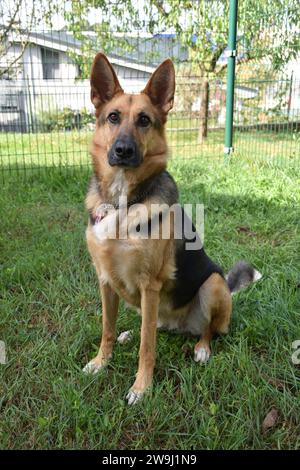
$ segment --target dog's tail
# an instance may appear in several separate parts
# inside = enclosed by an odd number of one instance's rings
[[[229,288],[231,293],[237,292],[247,287],[252,283],[257,281],[262,278],[262,274],[252,266],[248,263],[244,261],[238,261],[233,267],[225,277]]]

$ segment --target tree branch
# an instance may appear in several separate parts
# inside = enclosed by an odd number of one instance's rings
[[[22,47],[21,51],[5,68],[1,68],[0,73],[0,78],[7,73],[8,73],[11,68],[21,59],[23,55],[25,50],[29,43],[29,37],[35,16],[35,7],[33,1],[30,18],[30,22],[27,29],[26,37],[24,38],[20,35],[24,35],[24,31],[19,28],[18,32],[20,36],[20,40]],[[7,37],[9,33],[12,28],[18,11],[19,11],[22,1],[23,0],[19,0],[14,14],[6,28],[5,27],[6,32],[4,37]],[[3,51],[0,52],[3,57],[6,53],[5,48],[3,53]]]
[[[163,6],[163,1],[161,0],[152,0],[153,5],[154,5],[161,14],[166,18],[170,15],[166,12],[166,11]]]
[[[225,50],[227,46],[227,44],[224,44],[224,43],[218,47],[217,48],[214,53],[209,67],[208,72],[214,72],[216,68],[217,63],[219,59]]]
[[[16,8],[14,12],[12,17],[11,17],[9,22],[8,22],[7,26],[5,26],[0,36],[0,41],[3,42],[7,37],[13,26],[15,22],[16,17],[20,9],[20,8],[22,1],[23,0],[19,0],[16,6]]]
[[[15,63],[16,63],[21,59],[28,44],[28,41],[27,41],[22,44],[22,49],[19,55],[14,58],[5,68],[1,68],[0,71],[0,78],[4,76],[7,72],[8,73]]]

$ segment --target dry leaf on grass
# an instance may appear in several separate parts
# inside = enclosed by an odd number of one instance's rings
[[[267,431],[275,426],[278,420],[278,413],[277,409],[273,408],[272,408],[270,412],[266,415],[262,424],[262,432],[264,435]]]
[[[240,226],[236,228],[239,233],[244,233],[249,236],[252,237],[256,237],[257,235],[257,233],[256,233],[252,231],[251,231],[250,227],[246,226]]]

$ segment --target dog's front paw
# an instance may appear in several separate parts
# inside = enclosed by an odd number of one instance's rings
[[[210,349],[207,347],[202,347],[204,346],[197,348],[195,348],[194,354],[194,358],[195,362],[205,363],[208,362],[209,359],[211,355]]]
[[[129,406],[130,405],[134,405],[139,401],[140,401],[144,394],[143,392],[136,391],[132,389],[130,389],[126,397]]]
[[[97,359],[96,357],[86,364],[86,365],[82,370],[85,374],[89,374],[94,375],[98,373],[107,365],[107,361]]]

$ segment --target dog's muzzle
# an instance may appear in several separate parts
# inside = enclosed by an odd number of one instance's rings
[[[132,138],[123,137],[117,139],[110,150],[108,154],[108,161],[111,166],[133,167],[138,167],[142,162],[142,156],[135,142]]]

